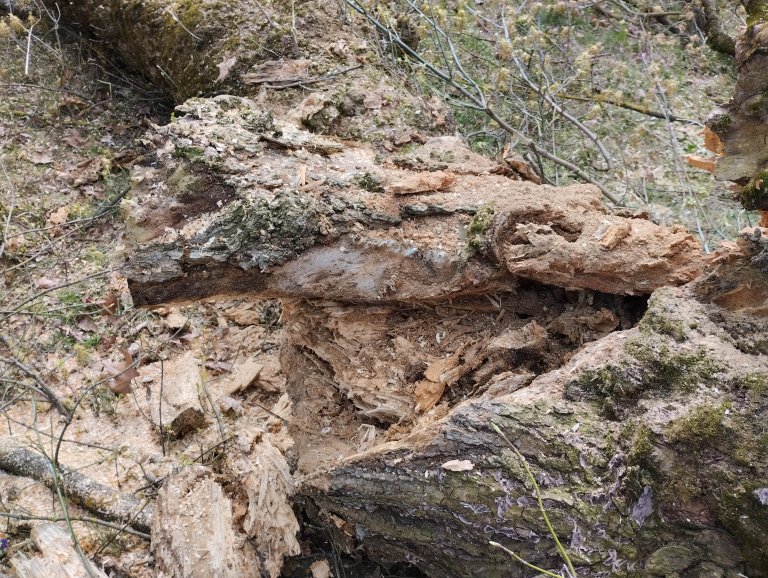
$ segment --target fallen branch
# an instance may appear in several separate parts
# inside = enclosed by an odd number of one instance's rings
[[[120,493],[113,489],[97,482],[66,466],[58,465],[58,479],[64,492],[72,502],[92,512],[102,519],[125,524],[142,533],[149,533],[153,511],[151,506],[133,496]],[[54,484],[51,461],[42,455],[22,447],[16,439],[4,436],[0,441],[0,469],[14,475],[28,477],[45,484],[48,488],[53,488]]]
[[[695,20],[697,26],[703,31],[706,36],[706,42],[709,47],[720,53],[732,56],[736,56],[736,42],[734,38],[722,30],[718,12],[718,8],[713,0],[700,0],[694,8]]]
[[[63,516],[43,516],[5,512],[0,512],[0,517],[24,521],[48,521],[52,522],[75,521],[93,524],[113,529],[147,540],[151,539],[150,534],[138,531],[123,524],[116,523],[103,520],[97,518],[87,517],[70,516],[66,518]]]
[[[326,81],[348,73],[358,69],[362,68],[362,64],[358,65],[334,72],[318,77],[307,79],[297,79],[292,81],[288,81],[284,84],[263,84],[264,87],[277,90],[317,83]]]

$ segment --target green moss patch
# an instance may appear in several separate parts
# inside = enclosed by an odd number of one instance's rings
[[[628,356],[618,363],[610,363],[601,368],[585,370],[574,383],[569,384],[567,394],[579,398],[578,392],[582,392],[587,398],[597,400],[607,417],[616,418],[626,414],[639,398],[657,396],[664,393],[678,391],[694,391],[699,384],[713,384],[717,375],[725,369],[723,365],[710,357],[706,349],[702,347],[692,351],[674,351],[662,340],[650,338],[643,340],[634,340],[627,343],[624,348]]]

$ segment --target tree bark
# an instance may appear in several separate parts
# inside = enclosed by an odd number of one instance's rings
[[[736,40],[722,29],[717,6],[714,0],[701,0],[694,8],[697,24],[706,35],[706,42],[712,49],[727,55],[732,56],[736,56]]]
[[[768,63],[766,32],[768,25],[768,7],[764,0],[752,0],[746,4],[748,16],[747,25],[736,42],[736,84],[734,96],[729,103],[714,110],[707,120],[707,126],[714,136],[709,146],[719,157],[714,174],[719,179],[733,181],[742,186],[739,195],[742,205],[749,210],[768,210],[768,177],[766,160],[768,156],[768,81],[764,72]]]

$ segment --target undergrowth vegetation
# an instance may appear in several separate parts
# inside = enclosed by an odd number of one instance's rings
[[[599,185],[607,197],[618,204],[647,211],[654,220],[665,224],[680,222],[697,234],[707,250],[752,222],[749,214],[731,199],[730,191],[698,166],[708,166],[713,156],[704,148],[703,121],[716,103],[726,102],[732,94],[734,58],[709,48],[702,3],[668,0],[657,3],[644,0],[615,0],[593,3],[559,0],[466,2],[453,0],[395,0],[387,2],[346,1],[380,33],[380,50],[394,68],[427,95],[437,94],[453,105],[458,128],[478,151],[501,158],[523,155],[545,181],[557,185],[584,180]],[[717,3],[718,30],[732,37],[743,23],[744,11],[734,3]]]

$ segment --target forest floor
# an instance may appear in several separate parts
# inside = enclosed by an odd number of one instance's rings
[[[0,119],[3,236],[0,322],[3,435],[21,438],[48,457],[54,455],[60,442],[59,461],[95,480],[128,494],[142,488],[150,494],[175,465],[216,460],[216,448],[227,434],[216,428],[187,436],[183,443],[160,438],[148,415],[143,389],[155,380],[171,385],[173,380],[189,378],[189,351],[200,363],[206,386],[219,407],[209,408],[212,421],[243,413],[243,404],[221,393],[258,384],[249,393],[248,410],[257,422],[277,421],[272,412],[285,387],[276,358],[280,311],[277,301],[255,303],[229,302],[143,310],[133,308],[124,277],[120,274],[125,227],[118,205],[129,186],[129,168],[137,159],[135,142],[151,123],[167,123],[170,113],[166,101],[139,80],[120,71],[118,65],[83,48],[75,37],[61,38],[55,30],[33,33],[31,46],[25,45],[29,24],[7,16],[0,21],[0,76],[3,80]],[[42,518],[62,518],[62,508],[43,484],[0,473],[0,509],[13,515],[0,521],[10,546],[0,554],[0,570],[13,555],[29,550],[29,525]],[[86,554],[119,576],[152,576],[149,541],[94,524],[75,521],[71,524]],[[34,389],[42,381],[74,416],[71,421],[60,416]],[[68,516],[74,519],[87,514],[69,503]],[[126,395],[131,379],[136,386]]]

